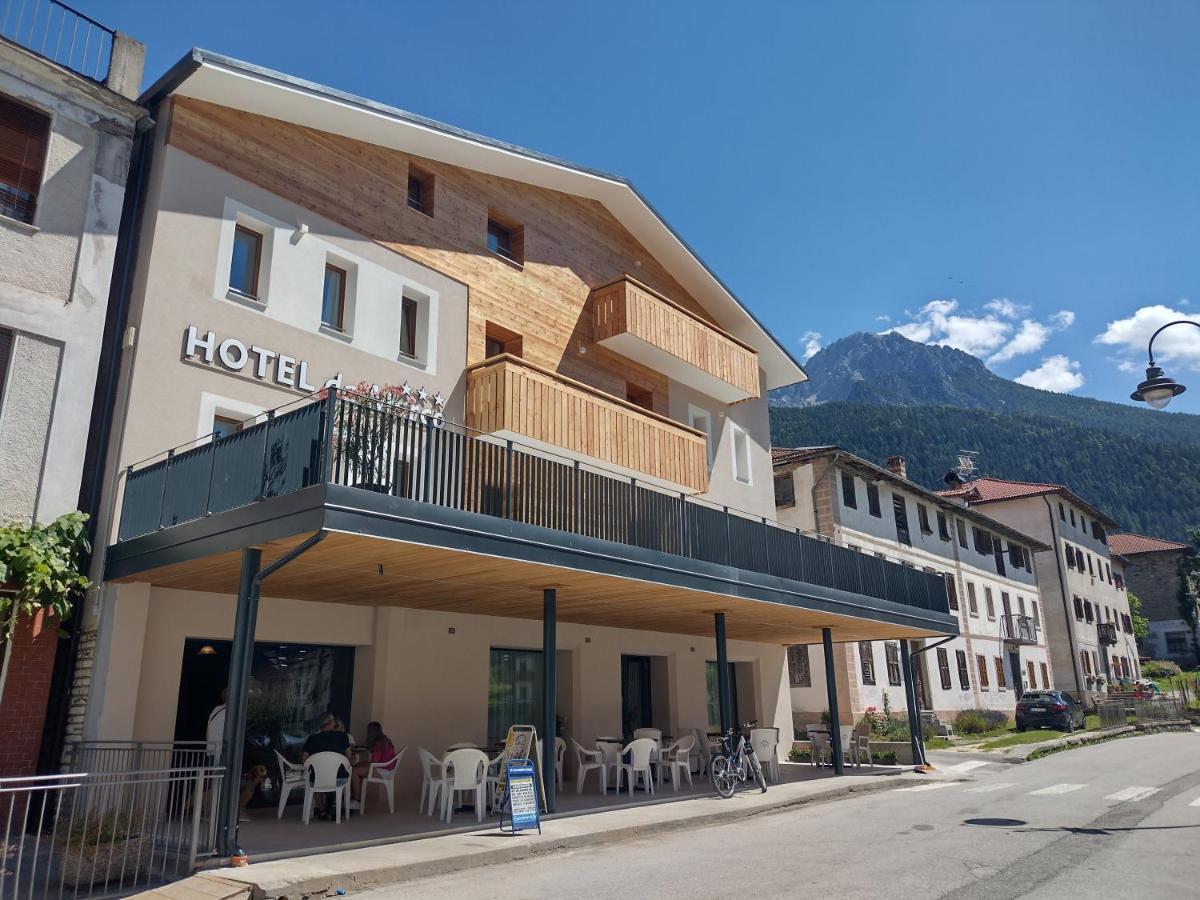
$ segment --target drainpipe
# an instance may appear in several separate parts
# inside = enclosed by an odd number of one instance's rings
[[[1059,533],[1052,506],[1048,497],[1044,494],[1042,498],[1046,506],[1052,534],[1052,550],[1054,554],[1063,606],[1072,672],[1077,694],[1082,703],[1085,697],[1081,684],[1078,651],[1075,641],[1072,613],[1069,606],[1067,586],[1062,557],[1058,543]],[[1049,652],[1049,642],[1047,648]]]

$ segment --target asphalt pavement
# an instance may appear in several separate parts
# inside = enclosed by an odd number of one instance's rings
[[[939,768],[964,779],[956,783],[937,782],[814,805],[740,821],[466,871],[354,896],[375,900],[397,897],[448,898],[658,898],[788,897],[849,898],[1032,898],[1062,900],[1113,895],[1148,899],[1200,897],[1194,857],[1200,840],[1200,733],[1162,733],[1076,749],[1017,766],[982,756],[935,755]]]

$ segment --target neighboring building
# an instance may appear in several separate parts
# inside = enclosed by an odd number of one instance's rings
[[[1142,615],[1148,620],[1149,630],[1145,639],[1138,644],[1143,657],[1171,660],[1184,667],[1193,667],[1199,664],[1200,631],[1196,625],[1200,612],[1200,601],[1197,596],[1200,585],[1193,586],[1188,602],[1190,615],[1187,619],[1184,614],[1183,570],[1184,562],[1196,550],[1189,544],[1134,534],[1114,534],[1109,537],[1110,551],[1124,558],[1126,586],[1142,602]]]
[[[398,745],[441,750],[458,740],[487,745],[514,723],[554,723],[581,743],[651,725],[671,734],[752,718],[791,734],[785,644],[821,640],[823,627],[844,640],[927,637],[956,631],[941,579],[886,567],[907,595],[894,601],[862,584],[853,563],[837,572],[805,568],[806,539],[774,526],[766,390],[804,378],[800,367],[626,182],[235,60],[195,50],[145,96],[157,124],[128,311],[132,346],[124,354],[112,445],[103,602],[87,624],[98,645],[83,736],[115,740],[198,739],[227,679],[232,649],[248,632],[235,626],[240,567],[278,559],[315,534],[325,538],[263,583],[252,676],[257,698],[298,696],[281,683],[305,677],[304,704],[255,702],[251,726],[268,744],[291,753],[314,708],[333,708],[357,735],[378,719]],[[410,386],[401,407],[319,387],[361,383]],[[421,779],[406,770],[400,791],[415,790]]]
[[[24,19],[11,3],[0,20],[0,522],[45,523],[87,504],[100,468],[85,465],[114,261],[134,134],[145,113],[134,101],[140,89],[143,49],[139,43],[82,18],[66,7],[30,8]],[[0,775],[31,774],[36,769],[52,681],[62,682],[69,676],[69,643],[59,639],[57,623],[40,618],[25,621],[0,656],[7,655],[0,699],[0,732],[9,736],[0,752]],[[51,40],[61,29],[78,37],[78,44]],[[56,674],[55,657],[61,647],[65,651]]]
[[[1066,485],[1015,481],[981,477],[941,493],[988,514],[1054,548],[1034,555],[1057,687],[1096,700],[1108,686],[1140,676],[1138,654],[1119,560],[1112,559],[1107,534],[1116,524],[1110,517],[1072,492]]]
[[[960,635],[948,643],[916,655],[914,673],[921,709],[934,711],[947,724],[962,709],[997,709],[1011,714],[1023,690],[1054,686],[1033,562],[1033,554],[1049,547],[975,510],[965,507],[907,480],[905,458],[894,455],[883,468],[834,446],[773,450],[777,515],[779,521],[862,553],[946,578],[951,613],[958,618]],[[843,720],[857,721],[867,708],[883,709],[885,692],[889,706],[898,711],[907,709],[898,641],[841,644],[835,647],[838,678]],[[789,649],[793,713],[798,728],[817,720],[827,708],[823,653],[819,648],[795,647]]]

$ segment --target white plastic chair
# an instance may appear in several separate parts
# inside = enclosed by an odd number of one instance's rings
[[[632,797],[639,775],[643,777],[643,788],[652,795],[655,791],[651,763],[652,758],[656,752],[657,746],[651,738],[640,738],[632,741],[621,750],[621,757],[628,755],[630,761],[621,763],[618,773],[617,784],[618,795],[623,778],[628,777],[629,793]]]
[[[775,784],[780,782],[780,776],[778,754],[779,732],[775,727],[750,729],[750,744],[767,774]]]
[[[278,813],[277,818],[281,819],[292,790],[305,784],[304,766],[290,762],[278,751],[274,751],[277,758],[281,780],[277,789],[279,796]]]
[[[347,817],[349,816],[349,777],[350,763],[345,755],[330,750],[313,754],[304,762],[305,795],[303,813],[303,822],[307,825],[310,821],[314,795],[318,793],[332,793],[335,805],[335,821],[341,823],[342,806],[345,805]]]
[[[560,737],[555,737],[555,770],[557,787],[560,792],[563,788],[564,774],[564,767],[566,747],[566,741]]]
[[[854,736],[854,726],[850,725],[839,726],[843,756],[843,762],[858,766],[859,765],[855,751],[856,744]]]
[[[678,792],[680,783],[680,772],[686,775],[689,787],[693,787],[691,767],[691,755],[696,743],[696,738],[694,734],[689,734],[682,737],[669,747],[663,750],[661,754],[658,774],[660,787],[663,780],[664,772],[668,772],[671,779],[673,790]]]
[[[621,743],[598,741],[596,746],[601,755],[605,765],[606,771],[610,776],[609,780],[617,786],[617,791],[619,794],[620,776],[620,770],[623,762],[622,758],[623,750]]]
[[[418,748],[422,769],[422,784],[418,807],[418,813],[425,809],[428,801],[427,815],[434,815],[435,806],[442,784],[443,778],[442,761],[424,748]]]
[[[443,774],[442,783],[442,801],[444,821],[449,825],[453,813],[455,798],[459,793],[474,793],[474,804],[478,823],[482,823],[484,818],[488,785],[487,772],[490,760],[482,750],[465,748],[452,751],[445,756],[441,762]]]
[[[601,750],[590,751],[585,749],[576,740],[571,740],[577,759],[577,794],[581,794],[587,773],[594,770],[598,772],[599,779],[602,795],[607,795],[607,765]]]
[[[390,813],[394,813],[394,798],[395,776],[407,748],[405,746],[388,761],[370,764],[367,775],[362,782],[360,806],[360,815],[365,814],[368,789],[369,785],[374,784],[380,785],[384,790],[387,796]]]
[[[864,733],[856,736],[854,748],[856,761],[861,765],[861,761],[864,756],[867,759],[869,767],[874,768],[873,755],[870,743],[870,733]]]

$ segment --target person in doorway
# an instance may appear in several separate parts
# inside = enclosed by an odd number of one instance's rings
[[[221,759],[223,751],[223,742],[226,722],[228,689],[222,688],[220,696],[220,703],[210,712],[207,723],[205,738],[213,764],[217,764]]]
[[[352,799],[350,805],[351,810],[360,809],[361,805],[364,779],[369,775],[372,764],[378,764],[380,769],[394,770],[396,750],[393,743],[383,731],[379,722],[373,721],[367,725],[366,748],[370,755],[370,762],[361,762],[355,765],[352,775],[351,789]]]
[[[347,760],[346,765],[339,769],[338,780],[339,785],[351,776],[352,746],[346,731],[337,729],[338,719],[330,712],[324,712],[318,720],[318,730],[309,736],[302,748],[301,761],[302,765],[313,754],[324,752],[334,752],[345,756]],[[316,800],[320,805],[315,813],[320,818],[329,818],[324,795]]]

